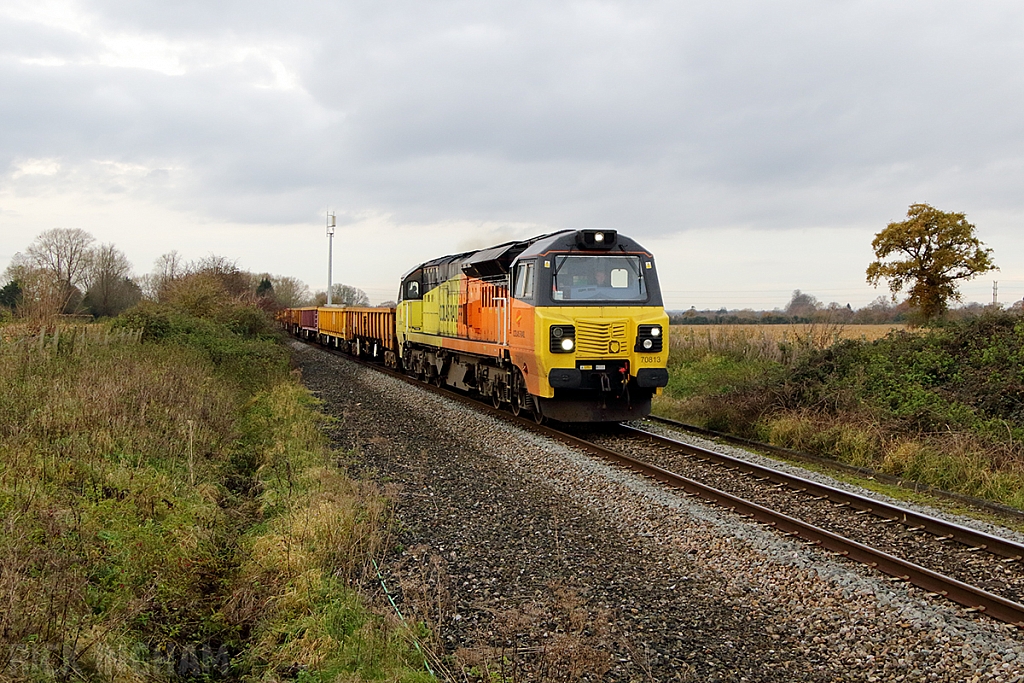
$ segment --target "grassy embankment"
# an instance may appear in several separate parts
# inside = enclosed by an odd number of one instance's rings
[[[712,328],[674,326],[671,332],[670,385],[656,403],[654,412],[698,425],[828,457],[954,491],[1024,508],[1024,317],[1006,313],[953,323],[947,326],[910,333],[899,329],[879,338],[875,330],[807,326],[790,330],[786,338],[778,339],[776,330]]]
[[[120,318],[111,328],[12,335],[0,343],[0,679],[153,680],[181,675],[242,680],[431,680],[402,626],[371,613],[354,590],[372,557],[380,557],[387,541],[390,506],[374,486],[345,477],[321,430],[326,419],[290,370],[286,349],[271,333],[268,319],[254,307],[218,302],[207,282],[205,296],[179,296],[178,306],[148,304]]]

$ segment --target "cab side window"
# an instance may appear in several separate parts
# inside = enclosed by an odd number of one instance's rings
[[[514,298],[522,300],[530,300],[534,299],[535,293],[535,263],[531,261],[519,263],[516,270],[514,288]]]
[[[402,284],[400,294],[401,300],[418,300],[422,299],[423,286],[421,281],[425,273],[421,270],[417,270],[406,277]]]

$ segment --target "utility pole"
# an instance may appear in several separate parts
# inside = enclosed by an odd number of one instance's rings
[[[332,302],[333,272],[333,237],[335,232],[336,222],[335,213],[327,213],[326,230],[329,241],[328,272],[327,300],[326,305],[330,306]]]

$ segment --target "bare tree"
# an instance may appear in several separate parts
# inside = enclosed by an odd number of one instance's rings
[[[273,288],[273,294],[275,302],[282,307],[295,307],[310,304],[311,296],[308,286],[297,278],[286,276],[271,276],[270,278]]]
[[[168,280],[173,280],[184,275],[188,272],[188,268],[187,264],[181,255],[176,249],[162,255],[156,259],[154,266],[154,275],[160,278]]]
[[[193,265],[191,269],[192,273],[209,275],[217,279],[226,290],[233,296],[240,296],[251,292],[254,288],[252,281],[252,274],[239,268],[237,262],[224,257],[212,254],[201,259]]]
[[[176,249],[162,255],[155,260],[153,273],[145,280],[146,295],[153,299],[160,300],[171,284],[185,275],[189,272],[189,265]]]
[[[348,306],[353,307],[361,307],[369,305],[369,298],[363,290],[350,285],[337,283],[332,286],[332,305]],[[316,293],[315,297],[316,305],[325,305],[327,297],[325,292],[321,291]]]
[[[95,316],[113,316],[135,304],[141,297],[141,291],[138,285],[132,281],[132,267],[126,256],[112,244],[102,244],[94,250],[87,278],[88,286],[83,302]]]
[[[25,254],[20,252],[15,254],[5,272],[5,279],[18,282],[22,290],[19,314],[29,318],[45,318],[57,313],[72,305],[77,305],[77,288],[68,289],[55,281],[52,274],[34,265],[33,261]]]
[[[805,293],[798,289],[794,291],[791,299],[785,310],[790,316],[808,318],[813,316],[821,307],[820,302],[812,295]]]
[[[42,232],[26,250],[26,254],[36,266],[50,272],[58,282],[77,286],[83,283],[89,267],[91,256],[91,245],[95,241],[92,235],[80,229],[56,228]]]
[[[76,307],[80,296],[79,286],[83,284],[92,258],[91,246],[94,241],[92,235],[80,229],[54,228],[41,233],[31,245],[26,249],[22,265],[31,270],[39,271],[42,276],[50,281],[49,285],[54,291],[47,294],[55,294],[57,310],[67,312],[72,308]]]

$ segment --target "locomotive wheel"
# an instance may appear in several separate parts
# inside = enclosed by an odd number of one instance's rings
[[[511,410],[514,416],[518,417],[522,411],[521,395],[517,392],[518,393],[513,394],[511,404]]]
[[[528,410],[533,418],[536,424],[542,424],[544,421],[544,417],[539,406],[537,397],[527,394],[524,397],[523,406],[524,410]]]
[[[443,377],[439,372],[432,377],[432,382],[435,386],[440,388],[445,386],[445,382]]]
[[[496,409],[500,408],[501,404],[501,399],[500,394],[496,389],[491,395],[491,401],[494,408]]]

